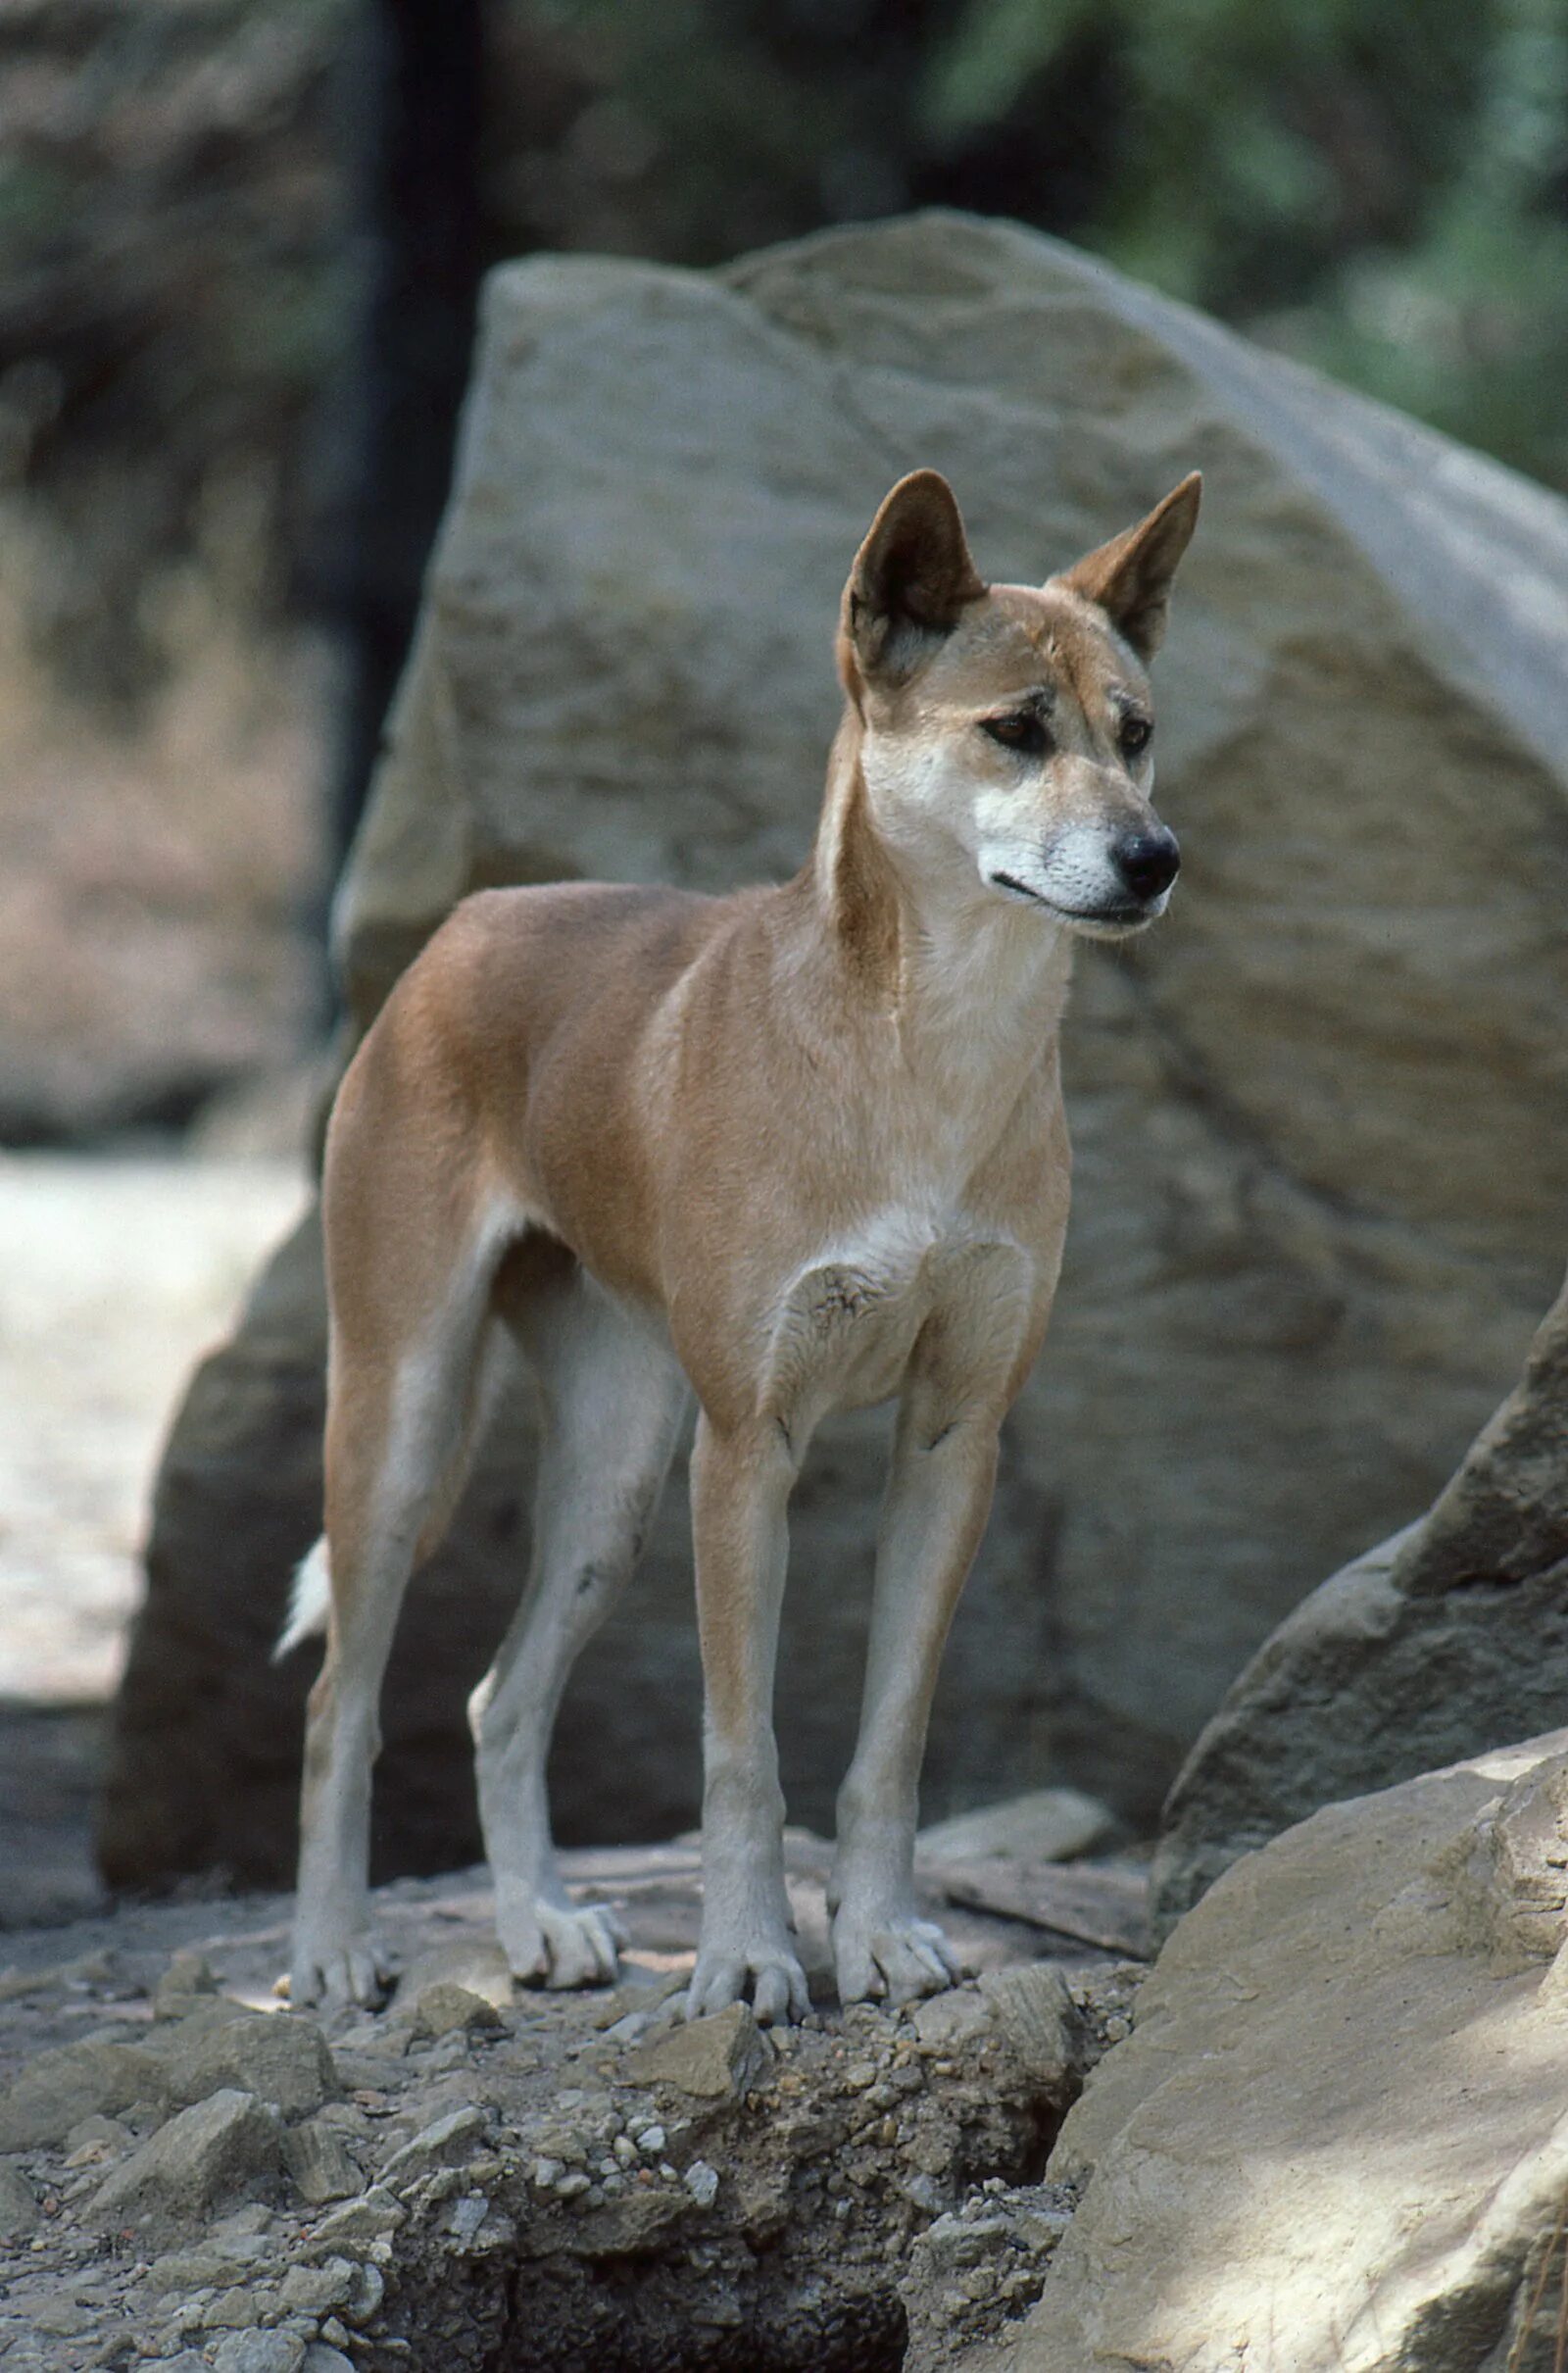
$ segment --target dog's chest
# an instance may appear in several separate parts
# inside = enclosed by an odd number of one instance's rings
[[[768,1366],[770,1394],[783,1413],[807,1401],[823,1406],[862,1406],[895,1393],[923,1328],[937,1314],[955,1337],[973,1337],[980,1358],[1008,1361],[1028,1320],[1035,1263],[1018,1243],[959,1211],[939,1216],[914,1210],[889,1209],[817,1253],[791,1277],[772,1313]]]

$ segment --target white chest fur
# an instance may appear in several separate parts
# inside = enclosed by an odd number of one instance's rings
[[[888,1209],[843,1242],[825,1248],[794,1275],[772,1315],[765,1386],[768,1401],[792,1431],[801,1419],[812,1424],[831,1408],[865,1406],[895,1393],[926,1326],[936,1317],[978,1351],[982,1370],[1009,1367],[1027,1325],[1036,1284],[1036,1262],[1021,1245],[960,1212],[946,1215]]]

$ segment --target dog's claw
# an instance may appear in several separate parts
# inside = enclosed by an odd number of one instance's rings
[[[840,2002],[884,1999],[896,2005],[945,1990],[960,1980],[963,1971],[952,1947],[938,1924],[909,1915],[862,1924],[846,1922],[842,1912],[833,1924],[833,1949]]]
[[[509,1926],[502,1939],[513,1974],[519,1982],[552,1990],[566,1990],[614,1982],[618,1969],[618,1950],[628,1942],[624,1928],[610,1907],[598,1904],[571,1907],[536,1899],[525,1921]]]
[[[685,2016],[694,2020],[746,1999],[749,1988],[755,2015],[760,2025],[783,2024],[806,2016],[810,2006],[805,1970],[787,1944],[700,1952],[686,1998]]]
[[[302,1946],[296,1953],[289,1978],[289,2002],[296,2010],[316,2002],[334,2007],[355,2004],[371,2007],[385,1999],[392,1968],[385,1951],[373,1936],[364,1932],[333,1945]]]

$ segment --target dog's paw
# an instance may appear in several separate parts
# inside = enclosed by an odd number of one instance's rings
[[[295,1945],[288,1983],[288,2000],[294,2009],[318,2003],[330,2008],[351,2004],[374,2006],[386,1999],[392,1966],[383,1948],[370,1932],[364,1931],[340,1940],[298,1940]]]
[[[899,2004],[945,1990],[959,1981],[963,1971],[942,1929],[934,1922],[909,1915],[858,1920],[842,1909],[833,1921],[832,1944],[840,2003],[876,1999]]]
[[[515,1909],[498,1920],[500,1939],[514,1976],[521,1983],[559,1991],[613,1982],[617,1974],[617,1953],[628,1941],[621,1924],[607,1906],[596,1904],[574,1907],[535,1898],[525,1909]]]
[[[725,1941],[700,1950],[686,1998],[685,2016],[693,2020],[749,1998],[760,2025],[781,2024],[805,2016],[810,2007],[806,1974],[787,1938],[731,1944]]]

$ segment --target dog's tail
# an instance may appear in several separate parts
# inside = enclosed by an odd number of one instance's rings
[[[317,1543],[300,1564],[294,1578],[287,1619],[270,1656],[273,1663],[283,1660],[306,1637],[325,1631],[330,1603],[330,1578],[325,1538]]]

